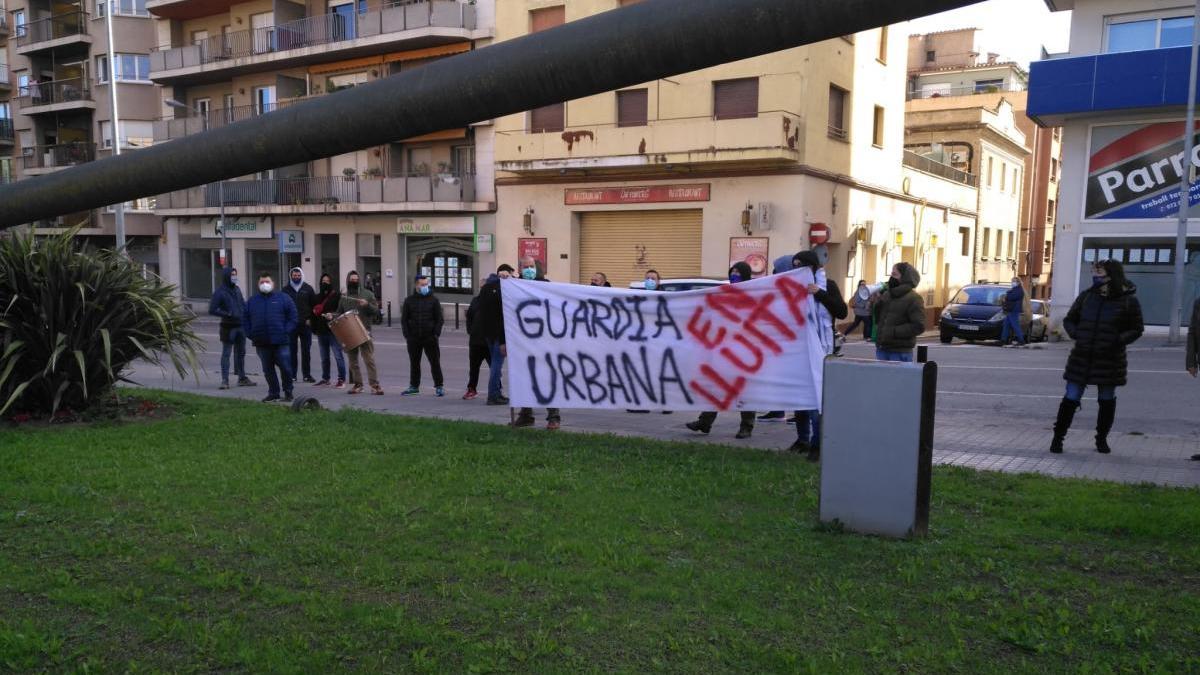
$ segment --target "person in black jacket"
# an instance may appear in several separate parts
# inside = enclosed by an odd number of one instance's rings
[[[1193,306],[1188,332],[1187,347],[1185,359],[1185,367],[1188,373],[1195,378],[1198,373],[1198,361],[1200,361],[1200,297],[1198,297]]]
[[[689,422],[685,426],[690,430],[706,434],[710,433],[712,425],[717,417],[717,411],[705,411],[700,414],[697,420]],[[734,437],[738,439],[745,439],[751,437],[755,422],[755,411],[741,411],[739,429]],[[737,262],[729,270],[729,281],[734,284],[752,280],[752,270],[746,262]]]
[[[541,265],[531,255],[520,258],[521,278],[528,281],[545,282],[549,281],[544,275]],[[532,408],[524,407],[519,410],[516,418],[513,423],[513,427],[523,427],[532,426],[535,422]],[[547,408],[547,429],[552,431],[560,429],[561,421],[560,410],[556,408]]]
[[[328,308],[336,308],[340,301],[340,292],[334,285],[331,275],[323,274],[319,280],[319,291],[315,298],[310,321],[312,329],[318,340],[318,351],[321,362],[322,378],[315,386],[326,386],[330,384],[331,371],[330,356],[331,351],[336,364],[338,377],[334,388],[343,389],[346,378],[346,367],[344,355],[340,345],[329,326],[329,321],[323,317]]]
[[[502,384],[502,368],[506,355],[505,337],[501,291],[501,280],[509,278],[516,272],[509,264],[500,264],[495,275],[488,279],[480,293],[479,300],[476,332],[487,342],[490,351],[488,394],[487,405],[509,405],[509,400],[503,395]]]
[[[290,282],[282,290],[295,304],[299,317],[299,322],[291,337],[290,344],[292,373],[296,378],[303,372],[303,382],[310,383],[316,382],[311,373],[311,348],[313,332],[311,326],[312,309],[314,305],[315,290],[304,280],[304,273],[300,267],[295,267],[290,270]],[[297,371],[297,361],[299,357],[301,371]]]
[[[1093,285],[1078,296],[1063,321],[1063,328],[1075,342],[1065,368],[1066,391],[1058,410],[1050,452],[1061,454],[1065,437],[1087,386],[1096,385],[1098,392],[1098,411],[1095,441],[1097,451],[1104,454],[1112,452],[1106,440],[1115,418],[1116,401],[1115,388],[1126,384],[1127,374],[1126,347],[1141,336],[1144,329],[1142,311],[1136,296],[1136,287],[1127,280],[1120,262],[1105,260],[1093,265]]]
[[[810,268],[813,272],[816,282],[809,285],[807,289],[815,301],[817,330],[819,338],[826,355],[833,354],[835,345],[834,336],[834,327],[837,321],[847,318],[848,307],[836,282],[819,273],[822,267],[818,256],[813,251],[804,251],[797,254],[793,260],[794,268]],[[797,439],[789,449],[794,452],[807,454],[807,460],[815,462],[820,458],[821,429],[821,415],[816,409],[796,411],[796,421]]]
[[[469,340],[469,376],[466,391],[462,398],[467,401],[477,397],[477,387],[481,365],[486,361],[491,368],[491,353],[487,339],[484,335],[482,326],[478,324],[480,317],[479,307],[482,295],[475,296],[470,303],[466,313],[466,326]],[[490,275],[481,288],[485,288],[487,284],[492,282],[496,275]]]
[[[422,353],[428,358],[435,387],[435,396],[440,397],[445,395],[442,369],[440,363],[440,350],[439,341],[444,322],[444,316],[441,302],[432,292],[429,278],[424,275],[416,275],[414,292],[403,303],[401,317],[401,326],[407,345],[410,362],[410,384],[408,389],[402,392],[402,396],[414,396],[420,393],[421,368],[420,364]]]
[[[220,317],[219,337],[222,344],[220,389],[229,389],[229,372],[231,351],[234,358],[234,371],[238,378],[237,386],[254,386],[255,382],[247,377],[245,369],[245,348],[246,336],[242,322],[245,306],[245,299],[237,284],[237,270],[228,267],[223,270],[223,285],[214,292],[210,302],[209,314]]]

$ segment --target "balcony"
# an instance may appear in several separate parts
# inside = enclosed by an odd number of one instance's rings
[[[1061,126],[1065,120],[1076,117],[1171,108],[1186,109],[1190,63],[1190,47],[1169,48],[1054,59],[1036,62],[1031,65],[1027,115],[1044,126]]]
[[[972,85],[961,87],[953,87],[937,89],[927,87],[921,90],[910,90],[906,92],[906,101],[980,95],[1000,93],[1026,91],[1018,82],[1010,85],[998,86],[993,85],[987,86]]]
[[[89,81],[85,78],[68,78],[66,79],[33,83],[19,88],[16,100],[18,109],[25,115],[33,115],[45,113],[56,113],[80,109],[95,109],[96,105],[89,87]]]
[[[569,128],[559,133],[497,132],[495,153],[497,170],[518,173],[556,172],[573,169],[602,170],[628,170],[669,165],[687,165],[713,163],[750,163],[778,165],[799,162],[803,154],[804,137],[800,117],[788,111],[761,112],[754,118],[716,120],[710,117],[651,120],[644,126],[618,126],[614,124]]]
[[[903,165],[923,172],[972,187],[978,187],[978,176],[965,172],[943,163],[905,149],[902,161]]]
[[[27,55],[69,45],[92,43],[92,39],[88,32],[88,14],[82,11],[74,11],[27,23],[17,34],[16,47],[16,54]]]
[[[0,147],[11,147],[14,143],[15,136],[14,131],[13,120],[9,118],[0,118]]]
[[[7,63],[0,63],[0,93],[6,93],[10,92],[12,87],[10,71]]]
[[[305,99],[304,97],[279,101],[274,104],[264,106],[252,105],[213,109],[204,116],[192,109],[179,109],[174,117],[156,121],[154,125],[154,141],[160,142],[179,138],[221,127],[278,110]]]
[[[414,49],[437,46],[491,36],[485,33],[476,33],[476,9],[474,5],[454,0],[431,0],[426,2],[402,2],[350,17],[340,14],[325,14],[282,23],[275,26],[233,32],[209,38],[196,44],[166,49],[151,54],[151,78],[158,83],[187,84],[248,73],[291,67],[325,59],[336,52],[336,58],[350,58],[378,53],[383,49]]]
[[[95,144],[88,142],[75,142],[48,146],[38,146],[26,149],[26,153],[21,156],[22,166],[26,175],[39,175],[52,172],[64,168],[95,160]]]
[[[7,15],[7,10],[0,6],[0,41],[7,39],[10,34],[10,32]]]
[[[278,179],[226,181],[199,186],[158,196],[156,214],[163,216],[215,215],[223,201],[227,214],[241,215],[351,213],[410,211],[487,211],[492,205],[475,202],[475,177],[469,174],[461,175],[440,174],[431,176],[414,176],[374,179],[328,176]]]

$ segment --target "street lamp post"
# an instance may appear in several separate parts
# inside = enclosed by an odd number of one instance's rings
[[[115,53],[114,52],[113,23],[114,1],[108,0],[105,4],[105,11],[107,38],[108,79],[111,107],[111,135],[113,147],[113,156],[119,156],[121,148],[119,118]],[[124,253],[126,245],[124,211],[124,201],[119,201],[115,206],[115,240],[117,251]]]
[[[1195,13],[1193,17],[1193,32],[1185,129],[1184,149],[1185,167],[1181,181],[1177,230],[1172,298],[1170,309],[1169,342],[1175,344],[1180,341],[1183,303],[1187,233],[1191,198],[1190,194],[1194,165],[1191,160],[1194,146],[1195,130],[1195,110],[1197,90],[1198,63],[1200,63],[1200,0],[1197,0]]]

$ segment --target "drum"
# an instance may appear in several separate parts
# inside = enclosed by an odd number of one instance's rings
[[[348,350],[357,348],[372,339],[364,325],[357,310],[351,310],[330,320],[329,327],[343,349]]]

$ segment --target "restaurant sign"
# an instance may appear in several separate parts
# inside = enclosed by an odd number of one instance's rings
[[[575,205],[626,204],[710,201],[710,183],[703,184],[616,187],[610,188],[571,188],[565,190],[565,205]]]

